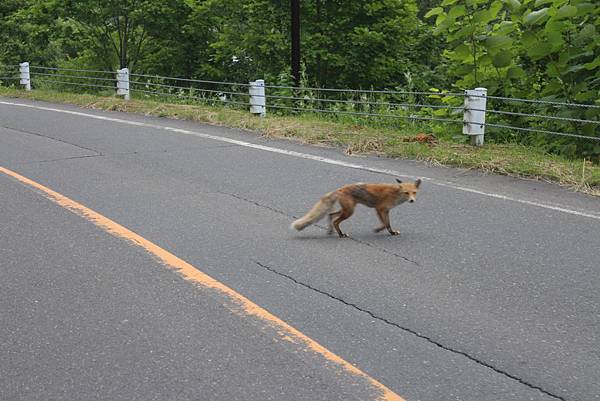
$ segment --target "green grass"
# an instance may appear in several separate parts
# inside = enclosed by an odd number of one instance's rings
[[[341,147],[347,154],[376,153],[384,156],[417,160],[434,165],[453,166],[499,174],[532,178],[554,182],[578,191],[600,196],[600,166],[584,160],[571,160],[560,156],[547,154],[540,149],[513,144],[489,144],[476,148],[466,144],[466,137],[460,135],[460,126],[446,126],[446,131],[455,130],[456,132],[440,132],[440,128],[431,128],[428,124],[406,123],[401,127],[377,127],[362,125],[355,121],[337,121],[333,119],[311,114],[292,116],[280,116],[271,114],[264,118],[253,116],[248,111],[219,106],[196,104],[166,103],[148,99],[133,99],[127,102],[112,95],[77,94],[46,90],[36,90],[29,92],[11,88],[0,87],[0,95],[72,104],[88,108],[129,112],[161,117],[197,121],[216,125],[255,131],[266,137],[283,138],[308,144]],[[433,144],[414,142],[414,136],[419,133],[429,134],[437,130],[437,143]]]

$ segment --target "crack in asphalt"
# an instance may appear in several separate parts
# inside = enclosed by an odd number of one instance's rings
[[[413,264],[414,264],[419,267],[423,267],[420,263],[405,256],[391,251],[381,247],[379,247],[367,241],[362,240],[351,237],[349,237],[350,239],[354,241],[372,248],[378,251],[395,256]],[[324,227],[318,226],[320,228],[325,229]]]
[[[60,161],[78,159],[90,158],[101,157],[105,155],[84,155],[82,156],[77,156],[54,159],[40,160],[34,162],[26,163],[19,163],[23,165],[28,164],[47,163]]]
[[[122,156],[133,155],[151,153],[164,153],[168,150],[160,150],[162,151],[148,152],[137,152],[139,151],[127,152],[115,153],[88,155],[76,156],[68,157],[53,159],[39,160],[28,162],[23,162],[17,164],[21,165],[32,165],[40,163],[45,163],[58,162],[68,160],[80,159],[113,156]]]
[[[243,197],[239,195],[234,194],[221,191],[214,192],[222,195],[229,196],[234,198],[254,205],[274,212],[281,215],[288,217],[292,217],[296,218],[294,216],[290,216],[286,213],[282,211],[266,205],[261,204],[257,202]]]
[[[179,149],[170,150],[166,149],[146,152],[142,151],[108,153],[104,153],[95,149],[76,144],[65,140],[47,135],[41,133],[17,128],[4,125],[0,125],[0,128],[3,128],[17,132],[40,137],[62,143],[84,150],[90,151],[96,153],[93,155],[86,155],[43,160],[27,163],[19,163],[22,164],[28,164],[45,163],[77,159],[110,156],[132,155],[156,153],[177,152]],[[208,147],[204,147],[201,149],[215,149],[237,147],[241,145],[233,144],[228,144],[224,145],[217,145]],[[187,151],[188,149],[180,149],[183,151]]]
[[[302,282],[290,275],[281,272],[272,267],[266,265],[255,260],[252,260],[256,265],[270,272],[293,282],[298,285],[327,297],[368,315],[372,318],[411,334],[432,344],[442,349],[465,357],[470,360],[499,374],[503,375],[524,385],[532,389],[535,389],[548,396],[565,401],[566,399],[560,396],[554,394],[509,373],[491,365],[468,354],[467,352],[451,348],[428,336],[410,328],[405,327],[386,318],[378,315],[371,311],[351,302],[347,301],[340,297]],[[0,127],[19,132],[40,137],[73,146],[77,148],[95,153],[96,154],[37,161],[36,163],[45,163],[66,160],[100,157],[106,156],[111,154],[104,154],[97,150],[66,141],[61,139],[35,132],[24,130],[2,125]],[[237,199],[271,211],[286,217],[287,218],[297,218],[297,217],[270,206],[265,205],[253,200],[245,198],[239,195],[218,191],[217,193]],[[349,239],[358,243],[390,255],[400,258],[417,266],[422,267],[418,262],[410,259],[402,255],[377,246],[367,241],[350,237]],[[241,145],[231,144],[211,147],[211,148],[217,148],[237,147]],[[145,153],[151,152],[130,152],[128,153],[116,153],[113,155],[127,155]],[[320,229],[327,230],[327,228],[317,224],[314,225]]]
[[[0,127],[10,130],[18,132],[36,136],[56,141],[62,143],[70,145],[78,148],[96,153],[97,154],[92,156],[103,156],[102,152],[96,150],[91,148],[86,147],[73,143],[64,140],[40,133],[26,130],[20,129],[13,127],[2,125]]]
[[[521,384],[558,400],[568,401],[562,397],[545,390],[541,387],[528,382],[469,354],[464,351],[451,348],[428,336],[410,328],[401,325],[388,319],[378,315],[371,311],[363,308],[356,304],[300,281],[296,279],[292,276],[281,272],[256,260],[252,260],[256,265],[272,273],[285,278],[303,287],[332,299],[363,313],[367,314],[372,318],[411,334],[430,343],[444,350],[464,357],[482,366],[490,369],[497,373],[516,381]],[[0,125],[3,128],[60,142],[77,148],[95,153],[95,154],[37,161],[36,163],[43,163],[67,160],[100,157],[106,156],[102,152],[61,139],[39,133],[2,125]],[[216,193],[234,198],[274,212],[288,218],[297,218],[297,217],[272,207],[238,195],[221,191],[216,191]],[[410,259],[402,255],[377,246],[367,241],[349,237],[349,239],[358,243],[390,255],[400,258],[417,266],[422,267],[418,262]],[[115,153],[115,155],[127,155],[145,153],[135,151],[127,153]],[[234,147],[239,145],[222,145],[214,148],[229,147]],[[313,224],[317,227],[323,230],[327,230],[327,228],[317,224]],[[160,152],[165,152],[168,150],[164,150]]]
[[[256,260],[251,259],[251,261],[260,267],[270,272],[285,278],[297,284],[310,290],[326,296],[332,299],[363,313],[367,314],[372,318],[411,334],[432,344],[443,350],[459,355],[463,356],[479,365],[490,369],[497,373],[516,381],[528,387],[539,391],[544,394],[562,401],[567,401],[566,399],[550,392],[537,385],[528,382],[488,363],[475,357],[470,355],[464,351],[451,348],[428,336],[410,328],[402,326],[399,324],[376,314],[355,304],[337,296],[302,282],[296,279],[292,276],[277,270]]]

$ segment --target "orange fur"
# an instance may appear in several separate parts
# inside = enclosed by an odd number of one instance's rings
[[[374,230],[378,232],[386,228],[391,235],[396,235],[400,233],[391,229],[389,218],[389,210],[398,205],[407,201],[414,202],[422,180],[417,180],[413,183],[403,183],[397,179],[398,184],[362,183],[347,185],[327,194],[320,199],[306,215],[292,223],[292,227],[300,231],[309,225],[315,223],[329,213],[329,230],[331,234],[334,228],[340,237],[346,237],[339,227],[340,223],[348,218],[353,214],[355,206],[359,203],[375,209],[382,225]],[[331,212],[337,203],[340,207],[339,211]]]

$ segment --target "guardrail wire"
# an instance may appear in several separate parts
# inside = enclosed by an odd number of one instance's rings
[[[276,113],[314,113],[329,117],[363,119],[368,122],[377,121],[386,122],[401,120],[428,121],[452,124],[464,124],[462,114],[466,111],[464,105],[465,92],[383,90],[301,87],[266,84],[265,88],[266,108]],[[598,130],[600,122],[600,105],[547,100],[526,99],[497,96],[486,96],[489,104],[495,106],[485,110],[487,117],[484,126],[504,132],[551,135],[596,141],[600,141]],[[249,106],[250,96],[248,92],[251,83],[245,83],[173,77],[138,73],[130,73],[130,92],[142,96],[245,107]],[[36,66],[30,67],[31,81],[34,87],[58,87],[62,89],[98,92],[116,89],[116,71],[109,71]],[[19,65],[0,64],[0,81],[12,83],[19,80]]]

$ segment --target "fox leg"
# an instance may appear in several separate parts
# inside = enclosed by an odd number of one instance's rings
[[[383,230],[383,229],[387,229],[390,234],[392,235],[396,235],[401,234],[397,231],[392,230],[391,225],[390,227],[389,213],[389,209],[385,208],[377,208],[376,211],[378,216],[382,223],[382,226],[379,227],[374,230],[375,232],[379,232]]]
[[[328,216],[329,218],[328,230],[327,232],[328,234],[332,234],[333,232],[333,219],[338,217],[341,214],[342,210],[338,210],[338,211],[331,213],[330,212]]]
[[[379,232],[386,228],[386,223],[381,211],[379,210],[381,209],[375,209],[375,210],[380,221],[381,221],[382,225],[374,229],[374,232],[378,233]]]
[[[340,200],[340,204],[342,208],[339,212],[339,215],[332,223],[340,238],[348,237],[346,234],[342,232],[339,226],[341,222],[351,217],[354,211],[355,204],[350,202]],[[334,213],[337,214],[338,212]]]

